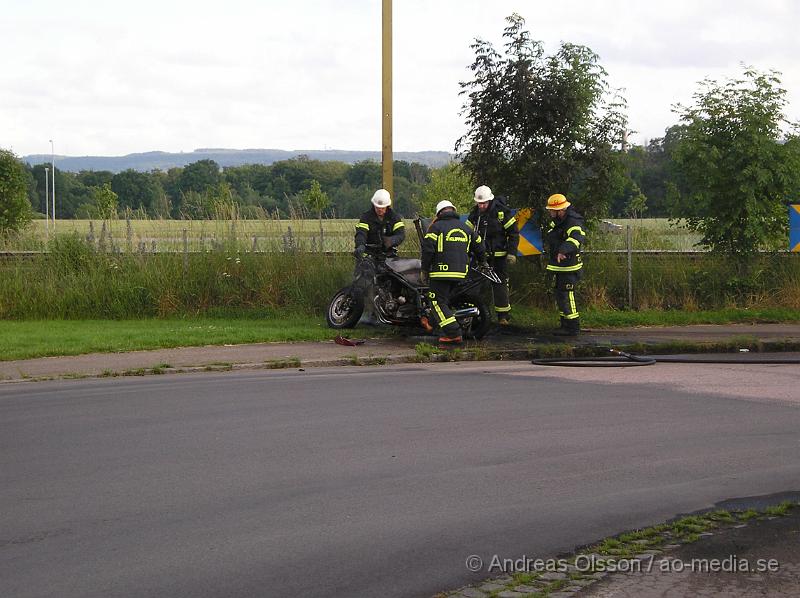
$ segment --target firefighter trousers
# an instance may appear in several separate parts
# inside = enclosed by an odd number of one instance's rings
[[[576,300],[575,293],[577,285],[581,277],[581,270],[573,272],[557,272],[555,275],[555,293],[562,327],[567,328],[579,328],[579,313]]]
[[[453,337],[461,335],[461,331],[460,327],[452,313],[450,306],[450,297],[452,290],[459,282],[455,280],[439,279],[430,279],[428,298],[431,304],[433,314],[440,329],[448,336]]]
[[[507,267],[507,260],[505,256],[492,258],[491,264],[495,272],[501,280],[501,282],[492,284],[493,297],[496,313],[499,319],[500,317],[508,318],[511,310],[509,294]]]

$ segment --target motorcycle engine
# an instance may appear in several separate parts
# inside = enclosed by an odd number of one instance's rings
[[[389,315],[394,315],[397,311],[399,304],[398,300],[393,296],[390,289],[382,286],[377,288],[376,289],[376,294],[374,300],[375,305],[382,313]]]

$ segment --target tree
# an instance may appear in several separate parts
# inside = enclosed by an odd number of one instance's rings
[[[311,187],[303,192],[301,195],[303,203],[317,213],[319,221],[320,239],[320,247],[321,249],[324,236],[322,222],[322,212],[329,206],[330,202],[328,195],[321,188],[319,181],[315,179],[311,183]]]
[[[219,184],[220,180],[220,171],[219,166],[214,160],[206,159],[189,164],[182,169],[178,181],[178,186],[180,191],[185,193],[189,191],[193,191],[199,193],[204,193],[209,187],[213,187]]]
[[[28,174],[25,167],[15,154],[7,150],[0,150],[0,234],[21,229],[31,220],[32,212],[30,202],[28,198]]]
[[[103,219],[108,219],[115,218],[117,214],[118,200],[118,195],[112,189],[110,183],[105,183],[99,187],[91,187],[91,195],[92,203],[96,212],[97,216]]]
[[[775,244],[787,228],[786,206],[800,185],[800,157],[795,126],[784,128],[788,124],[783,113],[786,103],[786,90],[780,86],[779,73],[772,71],[764,73],[745,67],[743,77],[724,81],[705,80],[694,95],[695,105],[688,107],[680,105],[675,108],[682,124],[671,129],[672,156],[682,176],[682,192],[678,194],[673,216],[687,219],[688,226],[702,233],[702,244],[729,254],[747,254]]]
[[[163,194],[163,190],[159,186],[155,177],[150,174],[129,169],[113,175],[111,182],[111,188],[118,195],[121,208],[128,208],[132,210],[144,209],[149,212],[153,210]]]
[[[648,210],[647,201],[647,197],[642,192],[638,185],[634,182],[632,185],[625,207],[625,214],[635,220],[642,217],[642,215]]]
[[[451,201],[459,212],[465,213],[472,207],[474,187],[470,174],[458,163],[453,162],[445,166],[432,170],[430,183],[425,186],[418,201],[418,207],[420,215],[433,217],[436,204],[445,199]]]
[[[490,185],[493,190],[509,197],[512,206],[532,206],[540,211],[547,195],[558,192],[580,200],[581,210],[589,215],[603,213],[611,197],[624,181],[617,147],[625,132],[624,99],[609,94],[605,71],[599,64],[599,57],[587,47],[563,42],[555,55],[545,57],[542,42],[533,40],[524,28],[524,19],[515,13],[506,19],[508,26],[504,29],[505,54],[501,55],[489,42],[479,39],[471,46],[475,53],[475,60],[470,67],[475,79],[460,84],[466,99],[462,112],[466,117],[468,132],[457,141],[455,148],[477,183]]]

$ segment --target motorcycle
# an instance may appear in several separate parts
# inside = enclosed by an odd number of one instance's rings
[[[421,327],[421,318],[426,317],[429,321],[434,322],[431,305],[427,295],[429,287],[420,282],[421,260],[386,256],[377,251],[358,256],[353,282],[337,291],[328,305],[326,317],[329,328],[354,328],[363,313],[366,299],[372,301],[375,317],[380,323],[406,327]],[[489,283],[500,283],[500,278],[489,265],[475,264],[470,267],[467,277],[456,286],[451,296],[450,306],[465,338],[480,339],[487,333],[491,325],[490,310],[480,296],[484,286]],[[379,246],[367,246],[369,251]]]

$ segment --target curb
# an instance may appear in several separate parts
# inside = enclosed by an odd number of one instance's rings
[[[88,379],[169,374],[277,369],[353,366],[374,366],[419,363],[440,363],[462,361],[528,361],[534,359],[568,357],[599,357],[608,356],[612,345],[586,345],[556,344],[532,345],[525,347],[499,347],[469,346],[444,350],[430,343],[418,343],[413,352],[362,357],[354,355],[333,359],[310,359],[292,358],[250,363],[214,363],[203,365],[172,367],[153,366],[121,371],[94,373],[80,373],[72,372],[43,376],[37,376],[0,380],[0,384],[71,379]],[[760,341],[756,338],[745,341],[708,342],[704,341],[691,342],[639,343],[614,346],[615,349],[635,354],[648,355],[683,353],[691,354],[720,353],[738,354],[744,351],[750,353],[800,352],[800,341]],[[420,350],[419,345],[427,345],[431,347],[430,351]]]

